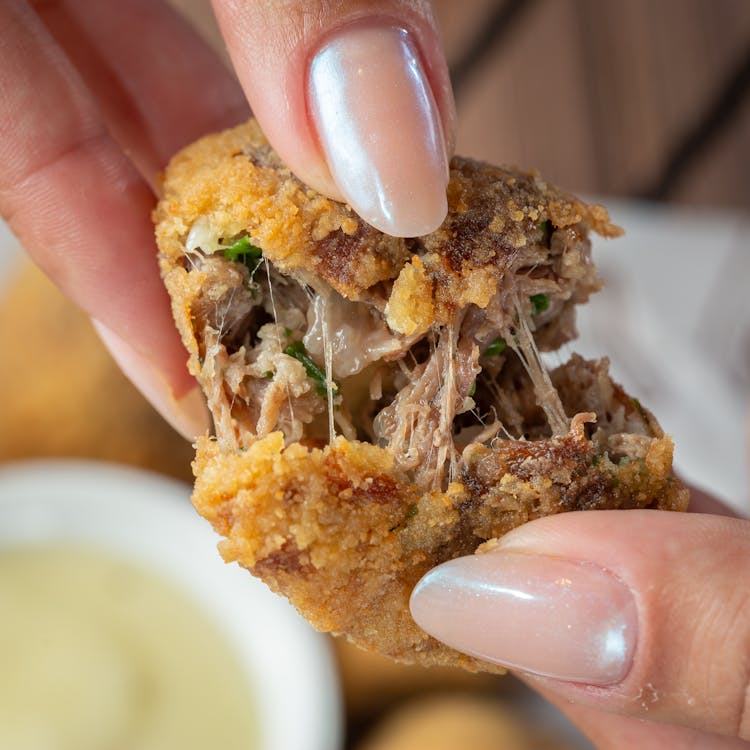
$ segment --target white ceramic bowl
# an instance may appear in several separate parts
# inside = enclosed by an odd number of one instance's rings
[[[189,486],[143,471],[101,463],[77,461],[32,461],[0,466],[0,546],[67,542],[84,543],[148,568],[174,584],[199,605],[225,635],[254,690],[254,698],[261,727],[261,750],[335,750],[341,746],[343,719],[335,665],[325,639],[311,629],[286,601],[270,592],[265,585],[237,567],[224,564],[215,547],[218,538],[189,505]]]

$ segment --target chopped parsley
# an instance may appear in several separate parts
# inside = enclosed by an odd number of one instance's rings
[[[274,375],[274,373],[272,370],[268,370],[263,373],[265,379],[273,379]]]
[[[262,252],[260,248],[251,244],[247,234],[240,238],[230,245],[222,248],[224,257],[229,260],[242,263],[247,266],[251,273],[251,277],[256,272],[260,264],[262,257]]]
[[[469,397],[473,397],[476,393],[477,384],[476,379],[473,382],[468,394]]]
[[[325,374],[312,359],[301,340],[291,342],[284,350],[284,354],[292,357],[298,360],[303,366],[309,378],[315,382],[317,395],[327,396],[327,383]],[[338,387],[334,382],[332,390],[332,394],[334,398],[339,395],[339,391]]]
[[[485,356],[496,356],[501,354],[505,350],[507,345],[503,337],[498,337],[492,341],[487,348],[484,353]]]
[[[531,295],[530,300],[532,307],[532,314],[536,315],[545,310],[549,307],[549,299],[547,295],[543,293]]]
[[[550,220],[546,220],[539,223],[538,227],[542,234],[542,241],[545,245],[549,240],[553,230],[552,222]]]

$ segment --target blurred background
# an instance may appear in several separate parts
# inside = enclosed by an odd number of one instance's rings
[[[595,257],[609,288],[580,315],[581,341],[572,348],[590,355],[610,354],[615,375],[651,407],[677,442],[677,467],[691,480],[714,491],[739,509],[748,511],[747,448],[750,363],[750,5],[747,0],[438,0],[435,4],[449,58],[459,113],[458,153],[538,169],[553,183],[604,201],[627,233],[621,241],[595,244]],[[23,259],[10,234],[0,225],[0,388],[7,398],[0,408],[0,463],[28,457],[86,457],[139,466],[189,482],[192,449],[167,427],[118,371],[92,331],[88,320]],[[431,750],[460,747],[466,750],[589,747],[563,720],[514,679],[402,667],[336,642],[348,718],[348,749]],[[207,0],[172,0],[225,59],[226,55]]]
[[[552,182],[584,193],[662,200],[691,205],[746,209],[750,204],[750,6],[743,0],[437,0],[433,0],[450,66],[458,113],[457,153],[490,161],[538,168]],[[228,61],[207,0],[170,0],[185,13]]]

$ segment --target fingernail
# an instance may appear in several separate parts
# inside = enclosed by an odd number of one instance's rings
[[[152,366],[146,357],[138,352],[115,333],[98,321],[93,320],[93,325],[99,336],[124,374],[171,426],[186,439],[193,441],[196,437],[205,433],[209,427],[209,416],[203,395],[197,386],[178,398],[174,394],[166,378]]]
[[[422,578],[412,593],[411,610],[414,619],[421,628],[446,644],[471,655],[536,675],[601,686],[618,683],[627,673],[632,659],[637,631],[637,616],[635,602],[628,588],[608,572],[592,565],[557,558],[525,554],[494,552],[455,559],[433,569]]]
[[[361,217],[381,231],[397,236],[421,236],[438,228],[447,214],[448,161],[441,121],[431,89],[410,34],[402,28],[386,25],[370,25],[360,22],[342,29],[324,43],[312,59],[309,75],[309,106],[332,176],[348,202]]]

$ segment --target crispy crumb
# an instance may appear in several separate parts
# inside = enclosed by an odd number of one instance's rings
[[[401,661],[500,672],[502,668],[458,652],[436,641],[414,623],[407,607],[412,588],[424,573],[440,562],[477,551],[520,524],[540,516],[580,509],[644,507],[685,510],[688,493],[671,474],[672,444],[648,411],[641,409],[608,377],[606,361],[591,362],[575,357],[550,375],[559,394],[570,430],[554,437],[542,429],[544,418],[531,387],[519,385],[524,370],[503,365],[507,352],[494,365],[496,404],[520,440],[498,430],[451,455],[449,480],[426,489],[389,449],[357,439],[355,430],[330,442],[306,436],[290,443],[279,430],[258,438],[243,423],[255,404],[232,398],[216,428],[218,440],[205,436],[197,442],[193,504],[224,538],[219,549],[226,560],[238,562],[288,598],[317,629],[345,635],[357,645]],[[245,232],[276,270],[303,283],[331,288],[350,301],[362,300],[401,338],[451,327],[497,301],[516,258],[570,249],[559,261],[559,281],[567,274],[581,274],[575,300],[558,308],[562,326],[548,336],[557,345],[573,336],[572,303],[583,301],[599,285],[589,263],[574,255],[590,230],[610,237],[619,234],[602,207],[591,207],[545,183],[538,174],[505,169],[455,157],[451,163],[448,219],[435,233],[419,238],[393,238],[373,230],[348,209],[307,189],[281,164],[254,122],[202,139],[176,156],[166,171],[165,196],[155,211],[161,268],[194,374],[220,365],[202,361],[210,343],[199,311],[202,291],[213,283],[206,264],[193,266],[184,254],[186,236],[195,222],[205,219],[225,238]],[[459,353],[467,364],[459,374],[450,359],[432,383],[464,390],[438,399],[431,390],[416,405],[422,412],[454,406],[457,416],[472,408],[469,389],[481,369],[476,342]],[[202,381],[213,398],[226,400],[226,383],[213,377]],[[430,375],[426,364],[413,363],[412,378]],[[550,247],[550,228],[561,241]],[[227,431],[241,436],[240,441],[225,439]],[[555,289],[557,280],[535,280]],[[243,356],[244,344],[231,357]]]

